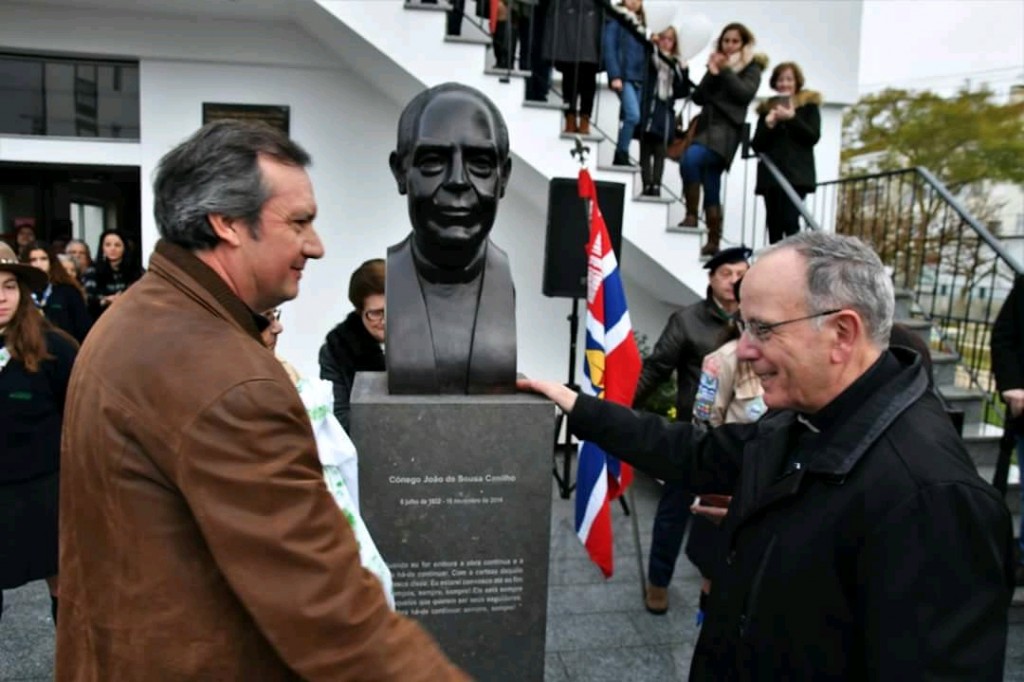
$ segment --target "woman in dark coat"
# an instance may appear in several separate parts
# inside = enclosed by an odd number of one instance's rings
[[[646,18],[641,0],[624,0],[615,6],[604,27],[602,43],[604,63],[610,87],[620,99],[620,124],[613,164],[630,166],[629,147],[641,118],[641,100],[646,86],[648,59],[652,48],[646,36]]]
[[[351,275],[348,296],[355,310],[348,315],[345,320],[329,332],[319,353],[320,379],[332,381],[334,388],[334,414],[345,430],[349,432],[350,398],[356,371],[380,372],[385,370],[385,357],[382,347],[385,337],[385,260],[373,259],[364,263]]]
[[[17,261],[13,251],[5,244],[0,244],[0,607],[2,614],[2,590],[15,588],[33,580],[46,579],[50,589],[52,614],[56,621],[57,600],[59,471],[62,419],[67,388],[77,347],[73,339],[51,325],[36,309],[32,299],[32,292],[46,287],[48,278],[41,270]]]
[[[99,242],[98,255],[95,265],[95,291],[91,292],[90,307],[94,317],[98,318],[125,290],[139,279],[144,272],[127,238],[118,230],[106,230],[101,233]]]
[[[675,100],[687,97],[690,91],[689,71],[685,64],[679,61],[678,36],[675,27],[669,26],[660,33],[653,36],[654,49],[650,53],[648,72],[641,106],[640,137],[640,164],[644,196],[659,196],[667,148],[675,136]]]
[[[752,145],[754,150],[768,157],[778,168],[802,200],[816,185],[814,147],[820,138],[820,93],[804,89],[804,76],[799,66],[793,62],[784,62],[775,67],[770,78],[770,85],[779,95],[763,102],[758,108],[759,117]],[[773,175],[762,163],[758,165],[756,193],[762,195],[766,210],[766,222],[771,244],[798,232],[800,215],[797,208],[784,193]]]
[[[79,342],[83,341],[92,324],[92,318],[87,309],[84,289],[77,279],[70,275],[57,258],[52,249],[42,242],[34,242],[25,249],[25,262],[45,272],[49,280],[47,285],[42,291],[33,294],[33,300],[49,321],[57,327],[65,331]]]
[[[567,106],[564,132],[590,134],[590,123],[596,91],[596,77],[600,60],[603,14],[598,0],[557,0],[549,3],[545,25],[543,59],[553,64],[563,77],[563,100]]]
[[[686,151],[680,165],[683,184],[686,213],[680,227],[696,227],[702,185],[704,192],[704,207],[708,233],[708,240],[700,255],[709,256],[717,253],[722,232],[723,217],[720,196],[722,173],[728,170],[740,144],[748,108],[755,96],[768,61],[766,56],[753,54],[754,36],[743,24],[729,23],[722,31],[717,43],[717,49],[709,58],[707,72],[693,93],[693,102],[702,107],[693,144]]]

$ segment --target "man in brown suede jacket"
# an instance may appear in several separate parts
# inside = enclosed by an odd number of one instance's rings
[[[154,185],[155,216],[162,238],[150,260],[148,273],[105,314],[82,349],[71,380],[62,450],[60,568],[61,609],[57,631],[57,680],[463,680],[422,628],[389,610],[377,578],[362,568],[354,535],[324,484],[308,417],[288,375],[259,337],[268,320],[257,314],[296,296],[304,264],[324,254],[313,224],[316,208],[304,150],[270,128],[225,121],[206,126],[161,159]]]

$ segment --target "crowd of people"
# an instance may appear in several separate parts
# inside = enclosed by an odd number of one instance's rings
[[[525,91],[526,101],[547,101],[553,69],[561,75],[565,134],[590,135],[599,73],[604,72],[621,105],[617,129],[610,134],[616,139],[612,165],[634,167],[630,152],[632,140],[639,140],[639,162],[643,196],[660,196],[665,158],[672,151],[679,162],[685,212],[679,227],[698,228],[702,208],[708,236],[700,254],[708,258],[719,251],[724,220],[721,197],[722,175],[728,171],[746,133],[747,114],[756,97],[769,57],[756,53],[754,32],[739,22],[728,23],[718,34],[699,84],[691,82],[689,65],[682,61],[677,26],[649,27],[642,0],[500,0],[492,16],[492,2],[476,2],[476,15],[491,19],[490,28],[498,67],[513,68],[518,45],[518,68],[530,72]],[[820,137],[820,93],[804,89],[804,73],[797,63],[785,60],[771,72],[769,83],[777,94],[758,104],[756,130],[751,147],[770,159],[801,201],[816,184],[813,149]],[[769,244],[799,231],[800,212],[773,172],[759,163],[755,193],[763,197]],[[448,34],[459,35],[466,3],[460,2],[449,13]],[[685,122],[675,104],[689,100],[701,110]]]
[[[350,275],[351,313],[328,333],[319,352],[320,382],[303,376],[275,353],[283,303],[298,296],[301,269],[325,252],[314,226],[316,206],[305,149],[269,127],[225,121],[207,125],[162,157],[153,183],[159,240],[144,272],[131,239],[114,229],[102,232],[95,262],[86,243],[70,239],[62,254],[22,227],[13,247],[0,243],[0,434],[5,446],[0,473],[0,592],[41,578],[49,585],[57,634],[56,679],[146,679],[154,671],[172,679],[465,679],[418,624],[393,610],[390,573],[360,517],[356,451],[347,434],[355,374],[385,369],[385,262],[368,259]],[[979,478],[928,374],[927,347],[908,348],[893,326],[893,284],[877,255],[858,239],[802,232],[773,173],[758,174],[773,243],[752,263],[747,247],[720,250],[720,180],[740,143],[737,122],[744,120],[765,67],[748,29],[737,22],[723,28],[700,84],[691,84],[672,26],[646,39],[642,0],[626,0],[606,24],[595,23],[593,72],[603,64],[624,109],[615,161],[628,164],[629,141],[640,136],[645,193],[657,193],[668,143],[676,133],[674,102],[688,94],[703,107],[681,162],[688,216],[695,225],[702,190],[710,236],[706,298],[673,314],[640,375],[635,407],[675,370],[678,376],[677,423],[578,394],[558,382],[522,379],[518,388],[544,394],[567,413],[569,430],[666,482],[654,526],[645,605],[655,615],[669,611],[668,587],[689,519],[696,514],[687,553],[701,571],[701,629],[691,679],[998,679],[1002,673],[1014,565],[1010,516],[997,492]],[[799,65],[785,61],[769,77],[780,98],[761,104],[753,145],[775,160],[799,196],[813,187],[820,96],[805,89]],[[993,333],[993,364],[1012,417],[1024,414],[1020,300],[1016,287]],[[541,50],[572,84],[565,128],[586,133],[594,98],[577,53],[555,57]],[[550,15],[575,6],[577,22],[601,14],[594,0],[536,1]],[[499,21],[523,20],[514,1]]]

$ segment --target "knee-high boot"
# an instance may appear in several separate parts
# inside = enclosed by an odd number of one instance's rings
[[[701,256],[714,256],[719,250],[719,246],[722,233],[722,227],[723,219],[722,208],[719,204],[718,206],[709,206],[705,208],[705,215],[708,232],[708,237],[706,245],[701,249]]]
[[[684,218],[679,224],[680,227],[691,227],[696,228],[698,225],[698,217],[701,186],[696,183],[690,184],[684,183],[683,191],[685,206],[685,214]]]

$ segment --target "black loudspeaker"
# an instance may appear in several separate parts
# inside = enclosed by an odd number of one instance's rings
[[[553,178],[549,184],[549,190],[542,292],[547,297],[587,298],[587,263],[586,246],[589,240],[589,226],[584,200],[579,197],[577,178]],[[621,267],[621,244],[622,226],[625,197],[625,184],[603,181],[595,181],[598,197],[598,202],[608,230],[616,257]]]

